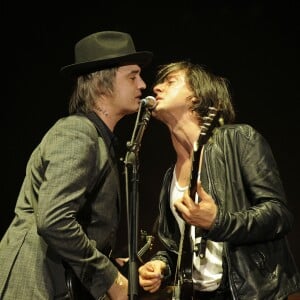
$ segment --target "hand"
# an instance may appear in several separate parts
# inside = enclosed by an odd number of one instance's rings
[[[158,260],[155,260],[147,262],[138,269],[139,275],[139,283],[142,288],[146,291],[153,293],[157,291],[161,285],[162,281],[163,275],[162,275],[166,266],[165,262]]]
[[[109,299],[114,300],[128,300],[128,282],[127,278],[123,276],[119,271],[116,279],[112,286],[109,289],[107,293],[109,297]]]
[[[182,217],[188,224],[200,227],[207,230],[211,228],[214,223],[217,213],[217,206],[213,198],[205,191],[200,183],[197,183],[197,192],[199,199],[199,203],[195,203],[193,199],[191,199],[187,193],[180,199],[175,201],[174,205],[176,209],[181,215]]]

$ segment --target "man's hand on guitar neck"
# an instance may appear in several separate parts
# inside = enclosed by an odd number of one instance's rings
[[[139,268],[139,283],[142,288],[146,291],[153,293],[157,291],[160,287],[163,279],[164,270],[166,269],[166,263],[160,260],[154,260],[146,263]]]
[[[174,204],[175,207],[182,217],[188,224],[203,228],[204,229],[209,230],[212,226],[214,224],[217,213],[217,206],[213,198],[203,189],[202,185],[198,181],[197,188],[197,193],[199,198],[199,202],[195,203],[193,199],[186,192],[184,197],[175,201]]]

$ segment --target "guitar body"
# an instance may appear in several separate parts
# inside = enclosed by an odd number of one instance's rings
[[[190,237],[190,227],[186,223],[182,244],[181,258],[180,270],[178,276],[178,282],[175,288],[177,289],[175,299],[178,300],[186,300],[193,299],[193,281],[192,277],[193,271],[193,254],[192,241]]]
[[[180,276],[179,283],[180,281],[180,289],[179,300],[184,300],[193,299],[194,293],[193,282],[192,277],[192,273],[186,274],[188,273],[181,273]]]

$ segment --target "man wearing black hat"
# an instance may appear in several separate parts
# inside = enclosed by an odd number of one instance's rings
[[[109,253],[114,244],[115,236],[120,218],[120,187],[117,163],[118,159],[115,153],[113,131],[118,121],[126,115],[135,113],[139,108],[142,91],[147,87],[141,76],[141,68],[150,63],[152,58],[152,52],[137,52],[130,34],[113,31],[105,31],[92,34],[79,41],[75,47],[75,63],[62,68],[61,72],[64,76],[74,79],[75,84],[69,105],[70,115],[57,121],[33,152],[27,164],[26,175],[15,208],[15,216],[0,244],[0,296],[1,300],[18,299],[79,299],[84,296],[77,295],[69,271],[85,289],[91,298],[100,299],[108,296],[112,299],[128,299],[128,281],[118,270],[109,258]]]

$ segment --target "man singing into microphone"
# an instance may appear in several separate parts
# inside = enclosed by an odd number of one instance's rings
[[[80,40],[75,47],[75,63],[66,66],[61,69],[62,75],[74,81],[74,89],[69,102],[70,115],[58,120],[46,134],[31,155],[26,168],[26,173],[15,208],[15,216],[0,243],[0,296],[2,300],[18,299],[22,300],[45,299],[103,299],[107,296],[111,299],[128,299],[128,281],[111,261],[109,255],[114,246],[116,232],[119,224],[121,203],[119,177],[117,165],[119,159],[116,154],[114,130],[117,123],[126,115],[136,113],[140,105],[140,100],[146,85],[141,76],[141,70],[151,62],[152,53],[147,51],[136,51],[132,38],[128,33],[113,31],[104,31],[92,34]],[[79,281],[74,283],[73,278]]]
[[[173,299],[188,300],[254,300],[281,300],[300,289],[300,275],[288,244],[287,235],[292,228],[293,217],[288,205],[278,168],[269,145],[259,132],[247,124],[234,124],[235,114],[226,79],[211,73],[200,66],[186,61],[181,61],[162,66],[158,73],[157,81],[153,89],[156,96],[157,104],[151,115],[168,126],[176,156],[174,164],[166,171],[160,195],[159,204],[158,235],[164,248],[148,262],[139,269],[139,281],[144,290],[153,293],[166,283],[174,287]]]

